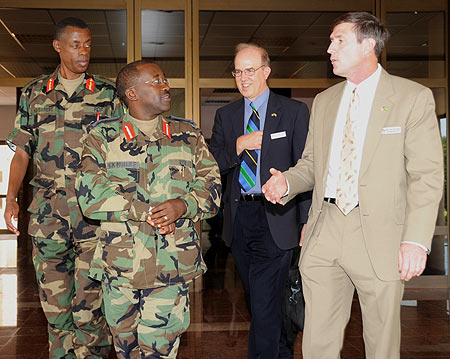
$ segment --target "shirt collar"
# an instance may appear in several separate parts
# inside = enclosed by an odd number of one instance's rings
[[[151,141],[155,141],[164,137],[167,137],[163,130],[163,122],[165,119],[162,115],[158,115],[155,119],[158,123],[155,129],[154,133],[147,135],[143,132],[140,131],[137,125],[134,121],[134,118],[130,115],[128,110],[123,117],[123,121],[124,125],[126,124],[130,124],[134,130],[134,134],[133,138],[129,139],[127,137],[127,143],[135,138],[138,143],[143,144],[147,138],[151,140]],[[126,129],[122,128],[123,132]]]
[[[257,111],[260,107],[261,106],[268,101],[270,91],[268,87],[263,93],[256,98],[253,102],[246,98],[244,98],[244,100],[246,108],[251,106],[250,105],[252,102],[254,106]]]
[[[377,70],[367,78],[363,81],[357,85],[348,80],[347,81],[347,87],[351,92],[355,88],[357,88],[357,92],[366,91],[372,89],[376,89],[381,73],[382,66],[378,63],[377,66]]]

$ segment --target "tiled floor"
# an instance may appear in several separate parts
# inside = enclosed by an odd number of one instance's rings
[[[220,240],[214,240],[213,245],[205,238],[205,257],[210,269],[203,279],[203,290],[191,294],[192,323],[187,333],[183,334],[178,359],[237,359],[246,358],[249,317],[246,309],[242,290],[230,255]],[[31,358],[36,359],[48,357],[46,323],[39,304],[30,253],[31,247],[26,243],[17,248],[15,240],[1,239],[0,244],[0,359],[19,358]],[[448,302],[444,300],[420,300],[409,302],[412,306],[402,306],[402,359],[427,359],[450,358],[450,331],[448,309]],[[344,347],[342,354],[342,359],[363,359],[364,355],[362,336],[361,314],[355,298],[351,319],[347,329]],[[301,359],[301,334],[295,346],[295,359]],[[111,358],[115,357],[112,352]]]

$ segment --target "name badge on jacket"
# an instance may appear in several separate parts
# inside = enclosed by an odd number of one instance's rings
[[[286,137],[286,131],[281,131],[283,132],[279,132],[270,134],[272,140],[281,138]]]
[[[396,134],[400,134],[402,131],[401,127],[384,127],[381,134],[383,135]]]

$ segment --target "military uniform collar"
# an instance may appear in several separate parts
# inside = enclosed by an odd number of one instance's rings
[[[47,78],[47,81],[43,89],[44,92],[48,94],[49,93],[56,89],[63,91],[63,89],[59,82],[58,77],[58,73],[61,65],[58,65],[54,72]],[[86,92],[95,92],[95,80],[93,76],[85,72],[83,81],[80,86],[83,86]],[[81,90],[79,86],[75,92],[76,94]]]
[[[129,114],[129,111],[127,110],[123,118],[123,123],[122,130],[125,137],[128,142],[135,140],[139,143],[151,141],[152,142],[159,140],[165,137],[171,138],[170,125],[168,121],[162,115],[158,115],[157,119],[158,121],[156,128],[154,132],[148,136],[142,132],[139,131],[139,129],[134,122]]]

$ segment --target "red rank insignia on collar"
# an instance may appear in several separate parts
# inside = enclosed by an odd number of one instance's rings
[[[131,141],[136,135],[133,126],[129,123],[125,123],[122,128],[124,132],[125,136],[127,140],[127,141]]]
[[[171,132],[169,123],[165,121],[163,121],[163,131],[166,136],[170,139],[171,137]]]
[[[47,82],[47,87],[46,91],[47,93],[53,90],[54,89],[54,85],[55,81],[54,78],[51,77]]]
[[[93,78],[89,78],[86,82],[86,89],[87,89],[92,92],[94,92],[95,84],[95,80],[94,82]]]

